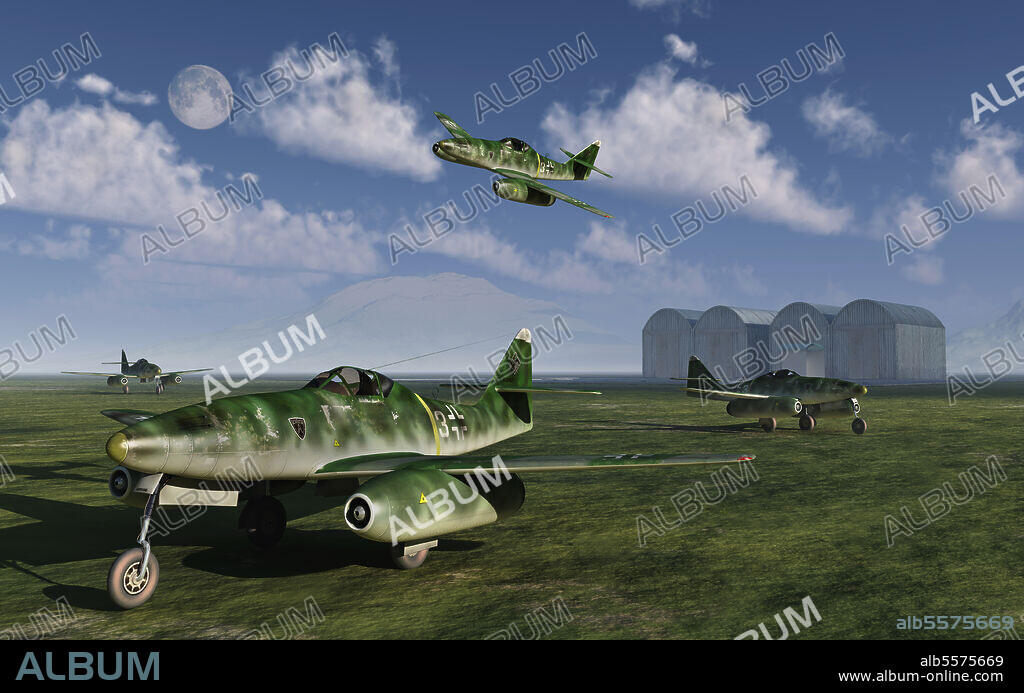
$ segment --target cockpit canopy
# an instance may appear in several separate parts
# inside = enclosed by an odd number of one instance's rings
[[[509,147],[518,152],[525,152],[530,151],[530,146],[526,143],[519,139],[510,137],[501,140],[502,144]]]
[[[349,366],[341,366],[334,369],[320,373],[305,385],[304,388],[323,389],[344,396],[379,396],[387,397],[390,393],[394,383],[390,378],[376,372]]]
[[[772,377],[779,378],[799,377],[795,371],[787,369],[780,369],[782,370],[777,370],[771,373]]]

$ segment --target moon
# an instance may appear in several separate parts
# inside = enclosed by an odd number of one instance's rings
[[[216,69],[203,65],[192,65],[181,70],[171,81],[168,88],[168,102],[173,113],[182,123],[195,129],[206,130],[217,126],[229,117],[231,104],[231,88],[227,79]]]

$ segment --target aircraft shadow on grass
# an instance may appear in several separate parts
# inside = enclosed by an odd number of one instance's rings
[[[633,427],[645,429],[718,433],[733,433],[742,432],[756,428],[757,424],[742,423],[723,425],[700,426],[652,422],[647,422],[612,420],[591,422],[597,424],[608,424],[608,426],[592,427],[586,430],[596,431],[621,430],[625,427]]]
[[[11,493],[0,493],[0,509],[37,521],[0,530],[0,569],[7,568],[24,573],[46,584],[42,592],[53,599],[64,595],[72,606],[98,610],[114,609],[105,589],[106,574],[94,576],[96,587],[61,584],[37,571],[40,566],[59,565],[111,557],[134,542],[139,509],[117,504],[99,507]],[[239,509],[212,508],[184,525],[180,523],[187,517],[179,506],[166,507],[168,523],[176,526],[165,535],[152,535],[155,546],[208,547],[184,557],[183,565],[202,571],[230,577],[253,578],[302,575],[337,569],[351,565],[395,569],[388,548],[361,538],[344,529],[340,513],[336,513],[339,529],[288,529],[281,544],[267,552],[251,546],[237,526]],[[290,521],[340,507],[345,497],[319,498],[300,491],[286,507]],[[451,540],[437,549],[443,551],[467,551],[482,546],[482,542]]]

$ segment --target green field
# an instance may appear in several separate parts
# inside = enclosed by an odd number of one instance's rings
[[[113,557],[134,545],[140,511],[112,500],[105,485],[113,465],[103,453],[105,440],[122,426],[99,415],[102,408],[122,407],[161,411],[203,399],[197,379],[157,397],[150,388],[129,396],[86,379],[25,377],[0,384],[0,451],[10,471],[0,489],[0,633],[19,623],[31,637],[30,615],[64,597],[74,610],[75,620],[52,638],[236,638],[266,623],[277,638],[286,635],[276,616],[313,598],[324,617],[301,638],[484,638],[514,623],[528,637],[528,614],[560,597],[573,619],[544,638],[732,638],[762,623],[777,637],[774,615],[810,596],[822,619],[791,638],[980,638],[983,631],[898,631],[895,620],[908,615],[1014,616],[1024,615],[1024,536],[1021,449],[1024,383],[998,383],[949,407],[944,386],[873,387],[861,401],[870,428],[864,436],[853,436],[847,419],[825,419],[809,434],[786,420],[773,435],[724,414],[724,404],[685,398],[672,386],[598,383],[603,397],[537,397],[534,431],[484,451],[503,454],[587,454],[722,452],[755,454],[758,479],[705,507],[699,515],[640,546],[636,518],[658,505],[668,522],[678,518],[670,498],[702,481],[715,496],[712,467],[588,471],[526,475],[527,501],[518,516],[444,539],[419,570],[392,569],[386,548],[345,532],[338,499],[313,498],[311,486],[282,498],[291,519],[283,541],[269,553],[253,548],[236,526],[238,509],[214,509],[153,543],[162,570],[153,600],[130,613],[113,609],[104,584]],[[993,454],[1007,477],[908,536],[898,534],[887,548],[884,518],[906,506],[917,523],[927,521],[918,497],[948,482],[959,495],[965,493],[959,474],[974,466],[984,471]],[[295,387],[295,382],[261,381],[252,392]]]

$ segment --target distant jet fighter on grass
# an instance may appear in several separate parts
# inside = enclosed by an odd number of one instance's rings
[[[596,141],[575,155],[564,149],[560,150],[571,158],[565,162],[557,162],[542,156],[522,140],[510,137],[497,141],[474,138],[444,113],[433,113],[454,137],[434,143],[432,150],[442,160],[485,169],[506,177],[494,182],[493,189],[497,196],[507,200],[540,206],[549,206],[559,199],[603,217],[612,218],[610,214],[570,196],[539,183],[538,179],[575,181],[588,179],[592,170],[609,178],[613,177],[594,165],[601,142]]]
[[[61,371],[65,374],[102,376],[107,377],[107,385],[112,387],[120,385],[125,395],[129,393],[129,379],[135,378],[141,383],[156,381],[156,394],[161,394],[164,390],[166,385],[182,383],[181,374],[209,371],[214,369],[209,368],[188,370],[181,370],[164,373],[160,367],[143,359],[133,362],[128,361],[125,351],[122,349],[120,365],[122,371],[118,374],[95,372],[77,372]],[[117,365],[119,362],[104,362],[104,365]]]
[[[513,340],[480,398],[473,404],[456,404],[425,398],[378,372],[347,366],[324,371],[298,390],[227,397],[158,414],[133,410],[106,410],[101,413],[128,426],[108,439],[105,452],[117,464],[108,481],[112,496],[130,505],[145,506],[138,546],[119,555],[108,573],[108,591],[115,604],[126,609],[143,604],[154,592],[160,570],[147,538],[155,505],[236,506],[239,500],[247,501],[238,523],[257,547],[270,548],[282,538],[287,520],[283,504],[275,498],[315,482],[317,495],[347,498],[342,517],[348,528],[366,539],[391,544],[393,562],[402,569],[418,568],[440,536],[497,521],[517,511],[526,498],[521,473],[742,462],[753,457],[733,455],[600,455],[509,457],[472,456],[474,451],[533,429],[532,394],[555,391],[532,387],[531,333],[523,328]]]
[[[866,421],[860,417],[860,405],[855,397],[865,395],[868,389],[863,385],[839,379],[801,376],[789,369],[773,371],[744,382],[723,386],[696,356],[690,356],[688,378],[671,378],[675,380],[687,380],[689,386],[684,388],[690,396],[713,400],[729,401],[726,412],[737,418],[758,418],[760,424],[767,433],[775,431],[778,417],[798,417],[801,430],[813,430],[817,418],[853,416],[852,429],[855,434],[863,434],[867,428]]]

